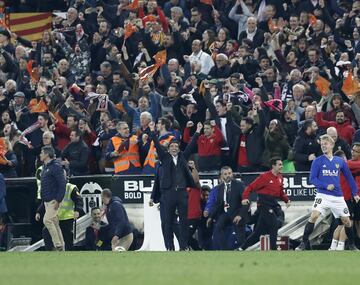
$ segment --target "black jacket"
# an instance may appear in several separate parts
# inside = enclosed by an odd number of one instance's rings
[[[153,203],[159,203],[160,201],[161,193],[160,184],[160,180],[162,173],[161,167],[161,163],[159,162],[158,161],[155,165],[155,171],[154,182],[152,191],[151,195],[151,199],[155,202]]]
[[[263,31],[259,29],[258,28],[253,38],[253,48],[259,47],[263,44],[264,40],[264,31]],[[239,44],[240,42],[240,45],[242,40],[247,38],[247,34],[246,30],[242,32],[241,32],[239,36]]]
[[[91,226],[90,225],[87,229],[86,227],[85,240],[85,246],[86,250],[111,250],[111,239],[109,238],[109,234],[107,230],[106,231],[107,226],[104,222],[100,222],[100,227],[96,234],[95,229]]]
[[[105,230],[109,230],[110,239],[114,236],[119,236],[117,237],[121,238],[131,233],[132,231],[131,227],[129,222],[127,213],[124,207],[120,198],[114,196],[112,198],[107,206],[106,211],[106,215],[108,222],[108,226],[103,229]]]
[[[69,166],[71,175],[83,175],[88,174],[88,165],[89,149],[85,142],[81,141],[77,142],[73,142],[67,145],[63,151],[62,156],[62,157],[67,159],[70,163]]]
[[[245,219],[247,213],[248,207],[241,204],[242,198],[242,194],[245,188],[244,184],[242,182],[235,180],[231,180],[231,187],[229,199],[228,204],[229,202],[229,207],[227,210],[228,215],[233,219],[234,217],[238,215]],[[213,219],[224,213],[224,195],[225,185],[223,182],[218,188],[217,197],[214,206],[211,210],[209,217]]]
[[[262,164],[263,154],[265,147],[264,132],[266,123],[264,111],[259,109],[258,113],[259,119],[259,124],[254,124],[252,128],[246,135],[246,149],[248,162],[250,163],[250,166],[258,166]],[[236,124],[236,129],[232,131],[238,132],[238,135],[234,136],[234,144],[230,147],[230,151],[231,157],[235,160],[235,164],[237,163],[239,148],[240,150],[240,137],[242,134],[240,129]]]
[[[41,173],[41,197],[43,202],[49,202],[53,200],[60,202],[62,201],[65,194],[66,181],[63,169],[59,162],[53,158],[49,163],[45,164]]]
[[[348,143],[344,140],[340,138],[338,138],[335,143],[333,150],[334,153],[339,150],[342,150],[344,152],[347,159],[351,159],[352,155],[351,154],[351,149]]]
[[[161,167],[160,188],[163,192],[171,189],[171,188],[177,186],[175,185],[176,177],[176,167],[173,161],[171,154],[166,151],[160,143],[157,137],[154,133],[151,133],[151,137],[154,142],[158,156],[162,166]],[[184,151],[180,151],[178,155],[178,164],[184,171],[186,179],[186,187],[190,187],[195,188],[196,186],[191,173],[189,169],[187,161],[191,153],[191,150],[195,144],[195,140],[193,138],[191,142]]]
[[[308,156],[311,154],[315,154],[317,156],[321,155],[321,149],[319,144],[318,144],[316,135],[309,136],[304,132],[300,132],[294,143],[295,167],[297,171],[309,171],[312,163],[313,162],[308,160]]]

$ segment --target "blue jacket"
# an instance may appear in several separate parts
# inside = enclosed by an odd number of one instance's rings
[[[205,207],[204,211],[206,211],[210,213],[213,209],[215,205],[217,198],[219,185],[213,187],[210,192],[208,200]]]
[[[5,199],[6,195],[6,186],[4,177],[0,172],[0,215],[7,212],[7,207]]]
[[[106,211],[106,216],[109,224],[108,227],[111,237],[116,236],[120,238],[124,237],[132,232],[131,227],[129,223],[128,217],[125,209],[120,198],[116,197],[112,197],[109,204],[108,205]]]
[[[59,162],[53,158],[48,164],[44,165],[43,169],[41,173],[41,197],[44,202],[49,202],[53,200],[60,202],[62,201],[65,194],[66,185],[66,181],[63,169]]]

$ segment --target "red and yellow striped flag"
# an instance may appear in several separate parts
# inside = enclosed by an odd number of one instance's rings
[[[40,40],[42,37],[42,33],[46,30],[51,30],[52,17],[52,13],[10,13],[10,28],[11,32],[15,33],[19,36],[23,37],[28,40],[33,41]]]

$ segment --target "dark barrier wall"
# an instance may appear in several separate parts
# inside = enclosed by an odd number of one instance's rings
[[[153,176],[138,175],[134,176],[100,175],[94,176],[84,176],[71,178],[70,182],[77,185],[84,200],[84,209],[87,213],[90,208],[96,205],[100,205],[100,197],[102,189],[107,188],[111,189],[115,196],[119,196],[125,204],[134,204],[143,203],[143,192],[148,192],[152,190]],[[30,222],[34,215],[37,206],[36,195],[37,188],[35,179],[31,178],[21,178],[17,179],[6,179],[7,191],[7,201],[10,215],[18,222]],[[294,174],[284,174],[284,189],[292,201],[308,201],[313,199],[316,193],[314,186],[308,182],[308,173],[298,173]],[[211,188],[218,184],[217,175],[202,174],[200,177],[201,185],[207,185]],[[259,174],[257,173],[242,174],[241,178],[246,185],[253,181]]]

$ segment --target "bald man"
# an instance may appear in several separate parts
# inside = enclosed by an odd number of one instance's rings
[[[212,67],[209,73],[210,76],[212,76],[212,78],[226,78],[230,77],[231,71],[230,65],[228,63],[228,59],[227,55],[221,53],[217,55],[216,56],[216,62],[215,66]]]
[[[201,68],[200,72],[206,75],[210,72],[211,68],[215,65],[213,60],[210,55],[203,51],[202,50],[202,44],[200,40],[194,40],[192,43],[192,53],[189,57],[190,63],[191,65],[197,62],[201,64]],[[183,57],[186,58],[186,56]]]
[[[335,144],[333,150],[334,153],[339,150],[341,150],[344,152],[347,159],[351,159],[351,149],[349,144],[344,140],[340,138],[339,137],[337,131],[335,127],[328,127],[326,133],[334,140]]]

